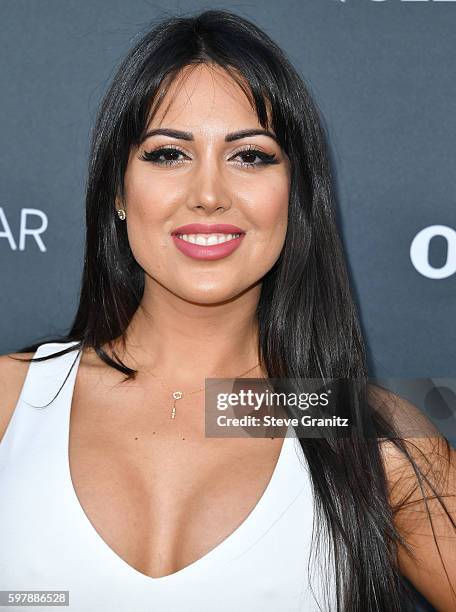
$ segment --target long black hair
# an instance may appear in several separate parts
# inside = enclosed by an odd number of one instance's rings
[[[257,311],[259,326],[258,356],[270,378],[319,379],[346,379],[360,381],[338,404],[338,413],[349,418],[354,432],[362,431],[369,416],[366,402],[367,370],[366,352],[335,218],[336,204],[323,119],[304,81],[283,52],[259,27],[240,16],[223,10],[210,10],[191,16],[168,17],[159,21],[134,45],[121,64],[103,100],[92,136],[86,199],[86,247],[79,305],[69,334],[52,341],[77,343],[51,356],[91,346],[106,364],[133,378],[135,374],[112,350],[112,356],[103,348],[116,339],[122,338],[143,297],[144,272],[131,253],[125,226],[115,214],[115,197],[124,198],[123,180],[131,146],[140,144],[149,122],[173,80],[184,67],[210,62],[222,67],[240,84],[255,110],[260,124],[267,129],[269,106],[272,126],[291,163],[288,229],[283,250],[271,270],[264,276]],[[337,610],[356,612],[403,610],[405,588],[397,562],[397,547],[403,540],[393,524],[394,510],[388,502],[387,481],[378,438],[392,438],[405,455],[409,453],[392,428],[374,417],[378,436],[329,436],[299,439],[310,470],[315,506],[315,551],[326,535],[328,559],[334,560]],[[23,348],[20,352],[36,351],[38,343]]]

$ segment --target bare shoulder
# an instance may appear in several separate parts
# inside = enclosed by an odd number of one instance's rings
[[[405,542],[398,548],[398,562],[401,571],[429,601],[440,612],[449,612],[456,609],[456,451],[446,439],[414,404],[390,391],[375,387],[372,395],[374,407],[386,410],[398,432],[398,444],[391,440],[384,439],[380,441],[381,454],[385,469],[390,503],[396,528]]]
[[[0,441],[2,440],[12,416],[20,395],[30,363],[22,360],[33,357],[34,353],[10,353],[12,354],[0,355]]]
[[[436,489],[441,488],[443,493],[448,493],[445,487],[453,485],[454,471],[456,467],[456,454],[450,443],[420,409],[411,402],[387,389],[370,385],[370,405],[381,412],[395,429],[400,445],[392,439],[381,439],[379,444],[390,491],[391,501],[395,510],[405,512],[413,500],[422,500],[429,488]],[[405,499],[409,500],[407,504],[402,504]]]

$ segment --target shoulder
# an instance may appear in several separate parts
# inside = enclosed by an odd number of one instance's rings
[[[26,377],[30,362],[23,360],[33,357],[34,353],[10,353],[12,354],[0,355],[0,441],[2,440],[12,416],[20,395]]]
[[[369,385],[369,402],[371,407],[378,411],[393,428],[396,435],[392,439],[384,438],[379,439],[379,445],[389,488],[390,499],[395,510],[404,510],[401,506],[402,499],[411,493],[406,485],[420,488],[421,479],[426,476],[429,481],[427,486],[437,486],[439,478],[443,478],[443,472],[447,473],[454,466],[455,454],[450,444],[437,428],[421,410],[407,399],[387,389],[374,385]]]
[[[397,441],[384,439],[379,442],[387,483],[389,500],[396,529],[403,539],[403,545],[398,546],[398,561],[400,570],[438,611],[445,612],[456,609],[456,451],[446,439],[414,404],[390,391],[375,387],[374,407],[381,408],[390,418],[398,433]]]
[[[455,452],[451,445],[429,418],[416,406],[408,400],[388,390],[378,386],[370,385],[369,392],[370,405],[380,413],[394,429],[396,434],[395,439],[380,438],[379,444],[388,482],[392,492],[394,487],[400,488],[404,483],[404,479],[416,480],[417,474],[413,467],[413,463],[430,478],[443,477],[442,468],[447,472],[454,465],[455,457]],[[398,500],[393,494],[393,502]],[[433,481],[434,486],[438,483]]]

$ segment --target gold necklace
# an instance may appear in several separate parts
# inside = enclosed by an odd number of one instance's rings
[[[184,397],[184,393],[181,391],[174,391],[163,382],[161,378],[154,374],[152,374],[160,383],[166,390],[172,393],[173,402],[173,406],[171,412],[171,418],[174,419],[176,414],[176,402]],[[259,364],[258,362],[256,365],[244,372],[240,374],[234,378],[239,378],[247,374],[256,368]],[[190,395],[196,393],[205,389],[206,385],[198,389],[185,393],[185,395]],[[216,383],[206,386],[215,386],[222,383]]]

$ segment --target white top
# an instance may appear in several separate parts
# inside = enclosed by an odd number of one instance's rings
[[[312,594],[308,581],[308,567],[313,521],[313,497],[305,458],[297,437],[286,437],[270,482],[255,507],[236,530],[203,557],[173,574],[154,579],[136,570],[114,552],[95,530],[80,504],[71,480],[68,455],[70,415],[73,392],[81,353],[75,349],[65,355],[45,361],[31,363],[16,407],[0,446],[0,590],[69,590],[69,609],[78,612],[277,612],[335,610],[332,580],[329,604],[325,601],[320,580],[320,560],[312,555],[311,573]],[[76,343],[42,343],[34,357],[47,355]],[[70,369],[70,374],[54,402],[43,408],[33,407],[46,405],[57,393]],[[38,608],[26,606],[5,607],[0,609],[31,611]],[[39,606],[42,611],[60,609],[53,606]]]

